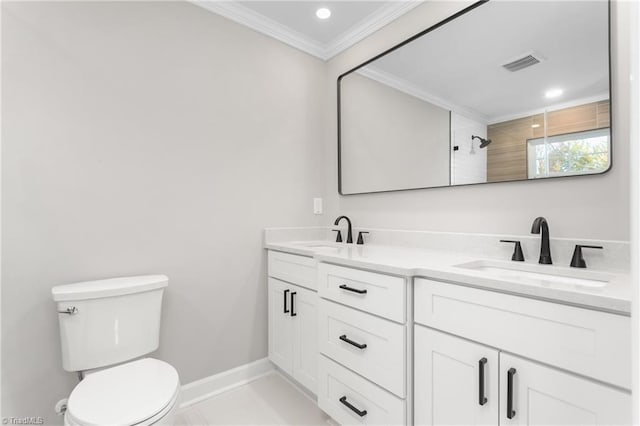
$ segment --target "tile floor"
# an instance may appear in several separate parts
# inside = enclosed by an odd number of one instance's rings
[[[183,409],[177,414],[176,425],[194,426],[199,425],[299,425],[320,426],[337,425],[327,415],[323,413],[311,399],[277,373],[273,373],[264,377]]]

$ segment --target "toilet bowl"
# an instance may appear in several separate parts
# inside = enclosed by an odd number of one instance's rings
[[[74,388],[69,398],[64,420],[65,425],[74,426],[131,425],[172,425],[180,400],[180,385],[177,372],[172,366],[162,361],[150,357],[108,368],[88,375]]]

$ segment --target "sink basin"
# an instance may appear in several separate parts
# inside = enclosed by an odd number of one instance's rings
[[[611,279],[611,275],[605,272],[593,271],[582,269],[566,268],[534,264],[528,264],[516,262],[507,262],[487,260],[480,260],[459,264],[454,266],[456,267],[485,273],[499,279],[512,280],[523,282],[527,284],[544,285],[566,285],[596,287],[603,287],[607,285]]]
[[[338,251],[341,249],[338,247],[329,246],[321,245],[315,245],[311,246],[307,246],[313,248],[314,250],[329,251]]]
[[[313,249],[314,250],[329,252],[338,252],[342,247],[338,245],[331,245],[330,243],[322,242],[302,242],[298,243],[294,243],[297,245]]]

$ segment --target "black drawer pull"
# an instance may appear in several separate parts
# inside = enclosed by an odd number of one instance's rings
[[[487,358],[482,357],[478,362],[479,374],[479,405],[482,406],[487,403],[487,399],[485,395],[485,365],[487,362]]]
[[[350,287],[345,284],[342,285],[340,285],[339,288],[345,290],[353,292],[360,294],[366,294],[368,290],[364,289],[357,289]]]
[[[296,292],[291,292],[291,312],[290,316],[293,317],[297,316],[297,314],[298,313],[294,312],[294,296],[298,293]]]
[[[289,289],[285,289],[283,293],[284,298],[283,305],[283,313],[289,313],[289,309],[287,307],[287,296],[290,290]]]
[[[367,346],[367,344],[361,344],[349,339],[346,335],[342,335],[338,338],[341,340],[360,349],[365,349]]]
[[[507,376],[507,418],[512,420],[516,413],[513,409],[513,379],[516,372],[516,368],[509,368]]]
[[[367,414],[367,410],[359,410],[350,403],[347,400],[346,396],[344,396],[339,399],[340,402],[354,412],[361,417],[363,417]]]

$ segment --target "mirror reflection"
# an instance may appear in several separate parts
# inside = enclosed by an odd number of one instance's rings
[[[476,5],[453,19],[346,73],[339,78],[339,117],[340,193],[350,194],[603,173],[609,169],[611,161],[609,54],[609,4],[605,1],[517,1],[503,2],[493,1]]]

